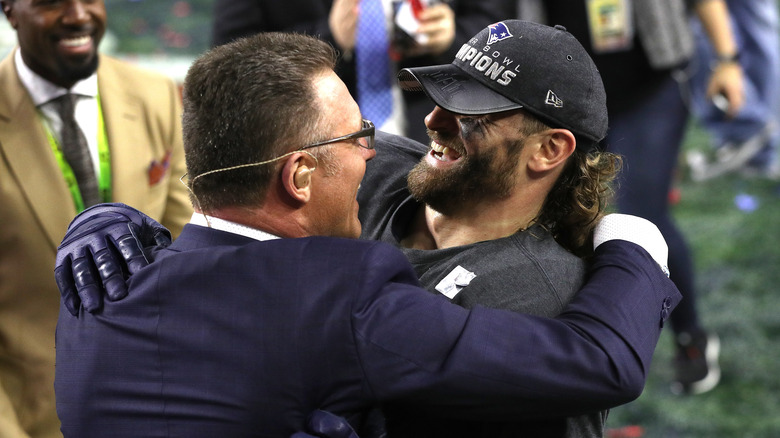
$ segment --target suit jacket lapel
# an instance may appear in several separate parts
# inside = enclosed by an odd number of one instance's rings
[[[147,184],[148,176],[145,169],[152,159],[146,135],[147,129],[142,103],[133,90],[129,90],[123,85],[119,72],[114,68],[113,61],[103,55],[98,72],[98,86],[111,156],[112,182],[113,199],[118,199],[141,210],[145,208],[145,195],[147,191],[138,189],[138,184]]]
[[[16,73],[12,52],[0,64],[0,87],[4,92],[0,97],[0,130],[3,134],[0,140],[0,147],[14,176],[18,180],[22,195],[28,202],[38,219],[41,226],[55,248],[60,242],[70,222],[76,213],[74,204],[47,138],[38,112]]]

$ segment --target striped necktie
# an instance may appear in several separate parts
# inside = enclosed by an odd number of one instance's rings
[[[393,105],[392,96],[390,59],[388,51],[389,45],[384,12],[382,6],[381,0],[360,0],[360,7],[355,50],[356,60],[357,86],[358,102],[364,117],[372,121],[377,127],[381,127],[391,114]]]
[[[66,160],[76,178],[85,208],[101,202],[99,194],[98,183],[86,137],[76,122],[74,112],[78,96],[68,93],[50,101],[51,105],[57,110],[62,122],[60,147]]]

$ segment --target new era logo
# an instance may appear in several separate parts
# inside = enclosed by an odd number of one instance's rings
[[[557,108],[562,108],[563,106],[563,102],[552,90],[548,90],[545,102],[547,105],[551,105]]]

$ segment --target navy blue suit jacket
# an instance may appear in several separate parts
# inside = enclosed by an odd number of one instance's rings
[[[261,241],[189,224],[178,239],[150,265],[131,277],[129,296],[118,302],[105,302],[101,312],[74,317],[62,306],[56,334],[56,378],[57,410],[65,437],[280,437],[302,429],[306,415],[318,407],[346,417],[359,429],[362,415],[373,404],[384,401],[404,402],[466,418],[528,418],[568,415],[608,408],[631,400],[641,393],[665,313],[679,301],[679,293],[644,250],[626,241],[607,242],[598,249],[588,285],[556,320],[480,308],[466,310],[422,289],[404,255],[385,243],[321,237]]]

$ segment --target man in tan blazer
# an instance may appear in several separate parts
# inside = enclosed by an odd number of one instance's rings
[[[192,213],[186,189],[177,179],[185,172],[180,123],[180,104],[178,90],[172,81],[98,54],[97,47],[105,30],[106,14],[103,1],[72,0],[49,3],[30,0],[0,0],[5,15],[17,33],[19,47],[0,62],[0,438],[60,437],[54,397],[54,334],[60,301],[53,275],[56,248],[77,211],[76,203],[65,177],[68,171],[57,158],[58,136],[45,101],[69,91],[80,95],[76,111],[103,182],[110,189],[103,192],[102,201],[122,202],[149,213],[177,235]]]

